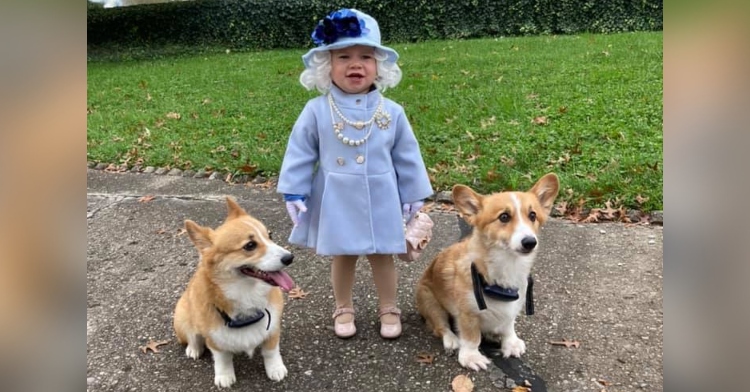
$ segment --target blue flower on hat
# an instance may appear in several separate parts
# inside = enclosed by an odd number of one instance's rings
[[[323,19],[319,21],[312,34],[312,39],[316,46],[308,51],[302,58],[305,67],[309,67],[311,60],[316,53],[344,48],[356,45],[361,45],[373,47],[386,54],[386,62],[397,62],[398,54],[394,49],[381,45],[381,36],[378,23],[372,16],[355,9],[341,9],[337,11],[332,12]]]
[[[342,9],[337,11],[332,12],[319,22],[312,34],[313,41],[317,46],[328,45],[335,42],[342,37],[359,37],[363,34],[370,33],[365,24],[364,20],[358,18],[357,14],[349,9]]]

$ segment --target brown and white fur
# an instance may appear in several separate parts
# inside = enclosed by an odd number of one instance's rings
[[[262,355],[267,376],[272,380],[279,381],[288,373],[279,351],[281,318],[284,302],[281,289],[288,291],[293,285],[293,281],[282,269],[292,262],[293,254],[272,241],[269,233],[263,224],[249,215],[233,199],[227,198],[228,215],[224,223],[214,230],[201,226],[190,220],[185,220],[185,227],[190,238],[200,254],[200,262],[184,293],[176,305],[174,316],[174,329],[180,344],[187,344],[186,355],[194,359],[200,358],[206,345],[213,354],[215,375],[214,382],[217,387],[230,387],[236,380],[233,364],[233,353],[245,352],[251,358],[256,347],[262,345]],[[239,328],[228,328],[220,314],[219,309],[234,320],[262,311],[265,315],[259,322]],[[268,313],[271,318],[269,326]]]
[[[450,352],[458,348],[458,360],[461,365],[472,370],[486,369],[490,360],[478,351],[482,335],[501,338],[501,350],[504,357],[514,356],[519,358],[525,351],[525,342],[517,336],[514,326],[516,317],[524,306],[528,278],[536,254],[539,230],[548,217],[559,190],[559,181],[555,174],[551,173],[544,176],[527,192],[504,192],[481,196],[465,185],[455,185],[452,192],[454,204],[473,228],[472,234],[464,240],[441,251],[426,269],[417,286],[416,293],[417,308],[435,335],[441,338],[445,349]],[[480,311],[473,291],[471,269],[472,262],[488,284],[518,289],[519,299],[511,302],[502,302],[485,296],[487,309]],[[449,317],[455,321],[457,335],[450,330]]]

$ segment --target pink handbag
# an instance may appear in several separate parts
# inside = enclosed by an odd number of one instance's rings
[[[430,217],[426,213],[418,212],[408,223],[405,228],[406,246],[407,250],[406,253],[400,254],[397,257],[401,260],[409,262],[417,260],[431,239],[432,233],[432,228],[434,224]]]

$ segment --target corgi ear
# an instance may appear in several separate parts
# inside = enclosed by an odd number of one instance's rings
[[[209,228],[205,228],[190,220],[185,220],[185,228],[191,240],[196,248],[200,251],[202,251],[212,246],[211,238],[212,230]]]
[[[468,223],[474,225],[474,218],[480,210],[482,206],[482,196],[473,191],[472,189],[464,185],[454,185],[452,192],[452,197],[454,204],[465,217]]]
[[[552,173],[548,173],[538,180],[528,192],[535,194],[545,212],[548,214],[550,213],[554,202],[559,192],[559,180],[556,174]]]
[[[233,198],[227,196],[226,201],[227,201],[228,213],[227,220],[240,217],[241,216],[247,215],[246,211],[241,207],[239,205]]]

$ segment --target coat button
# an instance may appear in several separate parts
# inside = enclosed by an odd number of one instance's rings
[[[365,159],[363,155],[357,155],[356,157],[356,161],[359,165],[360,164],[364,163]]]
[[[361,103],[361,99],[356,99],[356,105],[360,105]]]
[[[340,157],[338,157],[336,161],[339,166],[343,166],[345,163],[345,162],[344,158]]]

